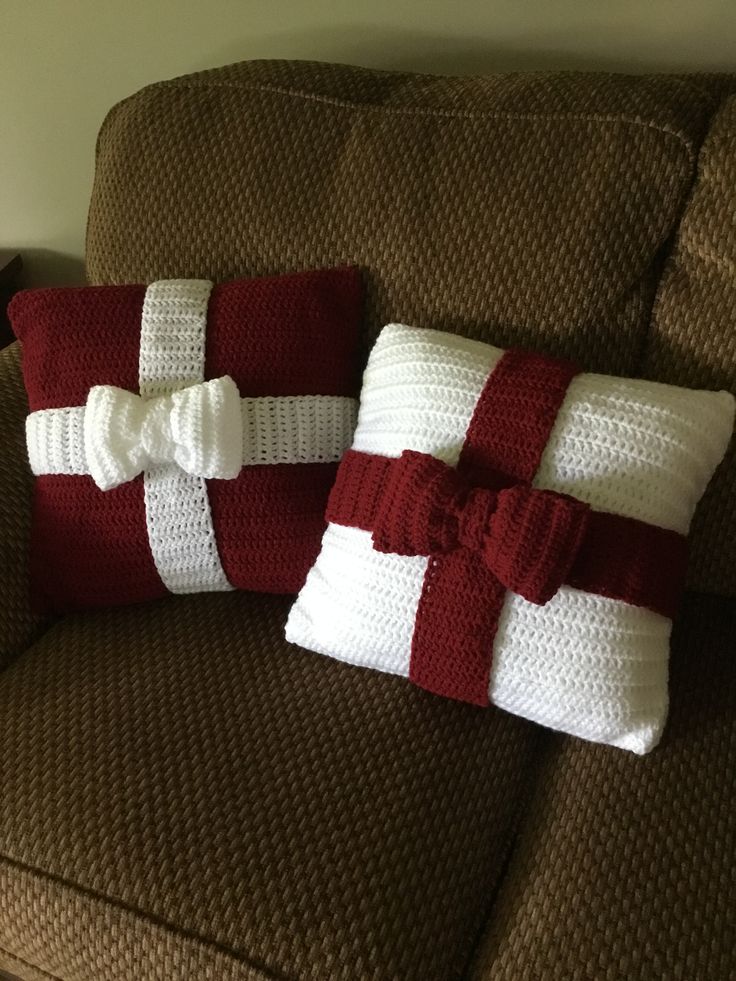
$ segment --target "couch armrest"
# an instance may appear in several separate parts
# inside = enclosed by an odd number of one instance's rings
[[[28,405],[20,370],[20,346],[16,342],[0,351],[0,431],[2,435],[2,453],[0,457],[0,670],[14,657],[28,646],[43,626],[44,619],[33,612],[30,606],[28,584],[28,560],[31,512],[32,478],[27,462],[24,426]]]

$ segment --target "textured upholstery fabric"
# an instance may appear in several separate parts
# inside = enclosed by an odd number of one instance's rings
[[[20,370],[20,346],[16,343],[0,351],[0,430],[2,434],[2,464],[0,468],[0,669],[25,648],[42,627],[43,619],[32,611],[29,598],[29,554],[32,487],[32,477],[28,466],[25,442],[25,419],[28,412],[28,404]]]
[[[461,975],[501,882],[525,787],[534,784],[536,752],[548,737],[518,719],[434,700],[395,681],[282,647],[281,632],[288,601],[239,594],[165,600],[157,605],[76,617],[58,624],[0,677],[2,807],[0,811],[0,965],[29,979],[179,981],[183,978],[442,979]],[[702,80],[569,75],[439,79],[308,64],[250,63],[151,87],[113,109],[100,136],[87,244],[91,281],[119,284],[181,275],[222,279],[353,261],[370,269],[367,349],[382,323],[401,318],[502,345],[520,344],[574,357],[593,369],[629,375],[638,371],[661,260],[691,186],[697,151],[715,101]],[[729,887],[704,818],[688,826],[697,837],[667,861],[664,850],[694,802],[678,792],[677,775],[710,765],[697,740],[709,739],[717,766],[734,768],[717,744],[718,718],[698,710],[692,758],[682,739],[672,745],[668,779],[630,787],[633,812],[653,810],[647,842],[658,849],[665,889],[656,895],[658,923],[701,938],[700,952],[721,939],[709,931],[709,910],[722,910],[709,884],[704,905],[680,898],[702,883],[692,864],[703,855],[712,880]],[[574,751],[590,794],[600,792],[592,854],[607,859],[609,897],[627,896],[629,866],[615,863],[637,833],[620,822],[621,795],[606,795],[607,757],[618,780],[624,754],[580,746]],[[555,896],[537,895],[529,907],[532,930],[541,904],[553,935],[586,939],[588,978],[595,978],[609,938],[620,936],[617,911],[599,900],[593,874],[585,863],[587,896],[576,935],[555,918]],[[671,938],[647,933],[638,895],[652,895],[645,848],[617,955],[636,967]],[[0,478],[9,489],[10,555],[21,558],[27,529],[20,504],[31,483],[4,466]],[[23,565],[1,571],[16,587],[8,606],[15,645],[26,643],[34,627],[22,600]],[[527,981],[552,974],[539,959],[528,972],[521,920],[499,975]],[[557,879],[566,875],[565,848],[590,840],[591,828],[574,822],[558,839]],[[16,366],[0,391],[0,411],[16,421],[21,398]],[[724,774],[712,777],[717,842],[729,847],[715,789]],[[697,661],[704,635],[697,625],[681,633]],[[570,876],[561,909],[568,918],[576,892]],[[581,808],[574,780],[565,803]],[[682,913],[674,922],[664,911],[674,902]]]
[[[166,600],[154,606],[96,614],[59,625],[0,678],[0,708],[9,737],[0,748],[5,797],[0,817],[0,966],[14,969],[3,948],[65,981],[202,978],[446,978],[461,972],[509,840],[499,827],[516,807],[502,788],[517,796],[527,782],[536,736],[523,722],[508,730],[495,710],[490,728],[479,724],[477,710],[447,704],[440,721],[423,696],[391,681],[302,654],[286,655],[277,636],[286,601],[241,595]],[[736,970],[733,922],[736,834],[734,661],[731,656],[736,610],[732,601],[692,596],[676,630],[671,724],[661,749],[645,760],[553,736],[543,756],[536,791],[524,803],[531,820],[523,831],[471,975],[475,980],[581,979],[727,981]],[[254,638],[245,646],[239,635],[246,616]]]
[[[691,594],[673,634],[670,722],[661,747],[642,761],[603,747],[584,746],[556,737],[547,745],[535,790],[527,805],[530,818],[519,839],[470,975],[471,981],[563,981],[729,981],[736,976],[736,661],[733,655],[736,630],[736,603],[732,600]]]
[[[394,320],[463,333],[502,346],[544,343],[551,353],[573,356],[591,369],[630,374],[636,366],[654,287],[653,261],[672,230],[691,181],[697,148],[712,102],[700,87],[673,79],[572,75],[528,75],[459,79],[432,78],[308,63],[252,62],[151,86],[112,110],[99,136],[96,178],[88,225],[88,271],[92,282],[118,282],[175,276],[204,276],[218,281],[235,275],[356,262],[369,270],[366,349],[384,323]]]
[[[68,981],[130,980],[129,966],[138,944],[149,950],[150,966],[142,956],[136,979],[196,977],[196,973],[162,973],[164,954],[174,936],[199,942],[204,952],[229,954],[226,977],[247,977],[245,966],[261,966],[268,977],[356,980],[360,978],[444,979],[467,960],[504,860],[516,806],[539,735],[534,726],[499,713],[437,700],[398,681],[354,669],[287,647],[282,634],[288,599],[248,594],[221,594],[164,600],[143,606],[68,617],[0,675],[0,783],[4,793],[0,819],[0,947]],[[158,952],[140,938],[157,932],[169,939]]]
[[[656,303],[644,369],[645,373],[661,380],[688,386],[721,387],[736,390],[736,185],[736,95],[726,101],[714,119],[699,158],[697,183],[679,228],[676,245],[664,271]],[[693,528],[692,581],[711,592],[736,594],[736,443],[733,439],[729,455],[710,486]]]

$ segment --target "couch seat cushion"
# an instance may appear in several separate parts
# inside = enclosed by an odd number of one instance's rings
[[[532,725],[499,712],[441,701],[398,680],[342,665],[286,645],[282,638],[288,599],[244,593],[166,599],[139,607],[72,616],[59,623],[0,676],[0,782],[4,796],[0,816],[0,949],[63,979],[233,978],[260,977],[441,979],[465,965],[502,870],[524,780],[541,737]]]
[[[525,827],[516,845],[484,939],[468,977],[475,981],[515,981],[543,978],[547,981],[653,981],[725,981],[736,977],[736,657],[736,601],[690,594],[672,635],[671,716],[661,747],[645,759],[634,759],[607,748],[555,737],[545,744]]]

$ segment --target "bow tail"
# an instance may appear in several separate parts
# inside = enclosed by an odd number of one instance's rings
[[[481,706],[487,706],[493,646],[506,589],[486,566],[481,555],[467,548],[459,548],[451,553],[430,557],[414,627],[410,665],[410,680],[417,685],[436,694]],[[456,652],[462,652],[462,660],[458,659]]]

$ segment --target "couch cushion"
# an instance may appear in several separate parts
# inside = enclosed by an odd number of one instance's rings
[[[573,358],[592,371],[638,375],[661,261],[689,191],[702,134],[716,103],[716,88],[697,79],[576,74],[526,74],[451,78],[380,72],[337,65],[268,61],[242,63],[150,86],[112,109],[100,132],[87,242],[88,273],[94,283],[131,282],[176,276],[203,276],[213,279],[351,262],[365,267],[368,292],[365,354],[383,324],[393,320],[456,332],[504,347],[519,345]],[[693,587],[710,588],[718,575],[703,575],[713,539],[700,546],[700,530],[718,526],[718,496],[705,505],[695,537]],[[717,388],[717,381],[706,379],[693,384]]]
[[[59,623],[0,675],[0,784],[4,791],[0,817],[0,948],[59,977],[89,981],[128,980],[137,955],[136,979],[209,976],[192,968],[220,955],[214,978],[245,978],[250,965],[270,977],[443,979],[466,962],[502,868],[523,784],[541,735],[533,726],[492,709],[442,702],[402,681],[348,667],[288,646],[282,638],[288,599],[248,594],[170,598],[138,607],[73,616]],[[193,969],[164,972],[169,959]]]
[[[529,808],[531,819],[519,838],[471,975],[473,981],[515,981],[543,978],[547,981],[583,981],[587,979],[719,981],[736,977],[736,662],[733,639],[736,634],[736,601],[691,594],[673,634],[670,721],[661,747],[647,759],[634,759],[608,749],[555,738],[548,743]]]
[[[679,230],[674,251],[664,271],[654,311],[644,370],[649,376],[679,385],[726,388],[736,392],[736,96],[730,97],[716,115],[699,157],[697,181]],[[730,453],[711,484],[693,526],[693,545],[691,557],[691,582],[706,590],[736,595],[736,440],[732,441]]]
[[[510,75],[485,78],[437,78],[310,63],[250,62],[150,86],[113,109],[101,130],[88,230],[88,272],[93,282],[131,282],[176,276],[204,276],[219,281],[245,272],[260,273],[354,261],[369,273],[369,327],[366,350],[381,325],[392,320],[451,330],[504,346],[521,343],[574,357],[591,369],[630,374],[637,366],[655,283],[655,257],[673,229],[691,181],[697,147],[713,98],[696,84],[672,78],[561,74]]]

